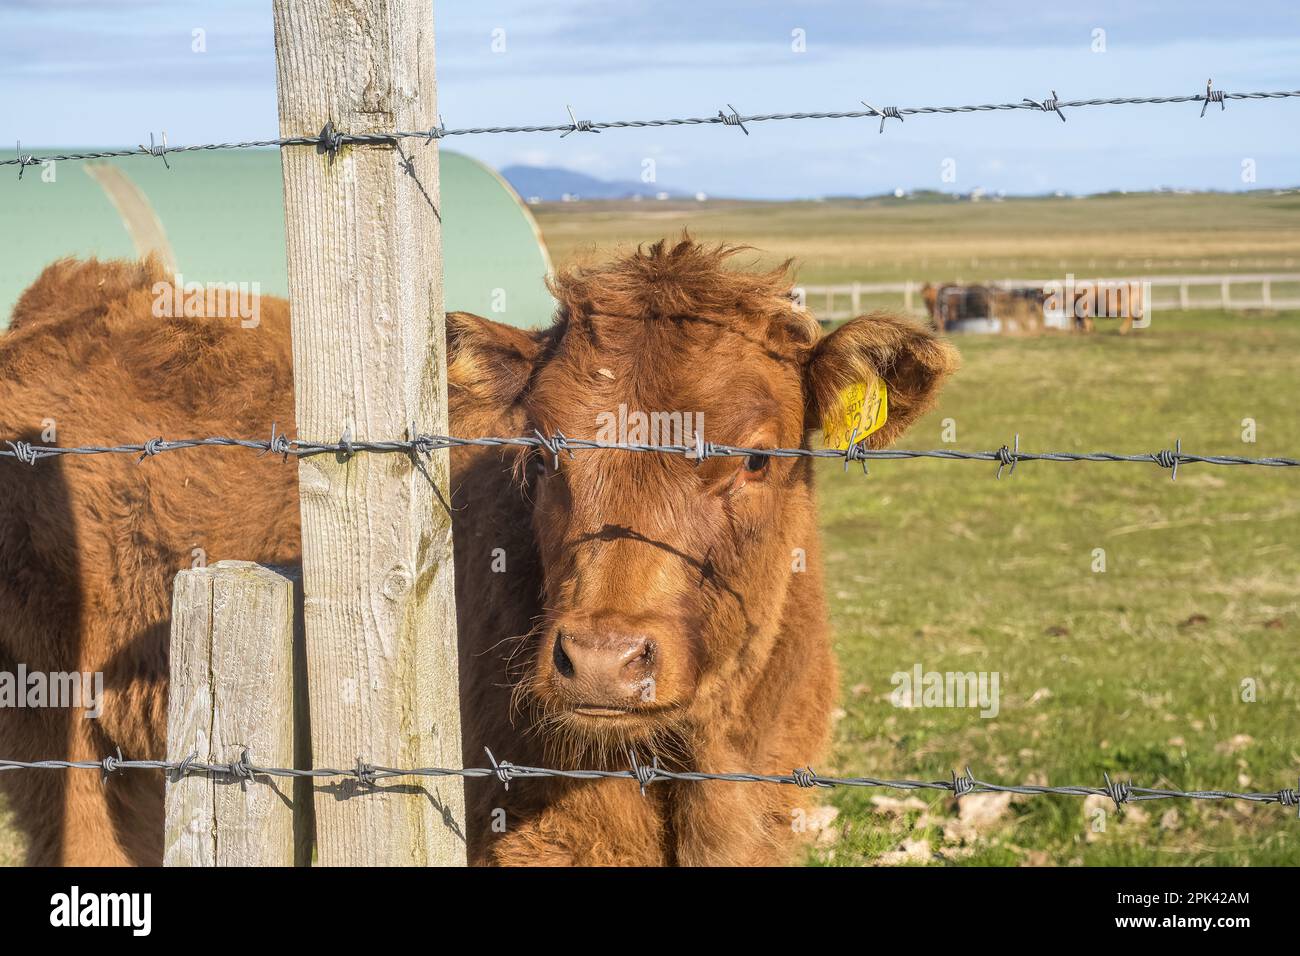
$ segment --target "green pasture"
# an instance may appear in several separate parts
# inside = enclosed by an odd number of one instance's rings
[[[1300,469],[1183,465],[1175,482],[1156,464],[1022,462],[1011,476],[986,463],[917,460],[872,463],[870,477],[827,463],[819,476],[829,600],[844,688],[833,763],[835,773],[934,780],[968,767],[991,782],[1101,785],[1104,776],[1153,787],[1273,791],[1296,787],[1300,764]],[[1014,340],[960,338],[965,364],[937,408],[898,443],[907,448],[995,449],[1019,433],[1022,449],[1138,453],[1168,448],[1180,436],[1188,453],[1295,457],[1300,444],[1296,399],[1300,313],[1255,317],[1219,313],[1157,314],[1150,329],[1127,335],[1059,336]],[[840,865],[886,862],[1000,864],[1300,864],[1300,835],[1294,807],[1175,800],[1141,803],[1117,816],[1106,801],[1064,796],[977,800],[962,823],[949,796],[920,794],[919,805],[897,791],[834,790],[812,861]],[[996,719],[958,708],[895,708],[891,676],[919,664],[928,672],[998,672],[1002,702]],[[1242,442],[1242,420],[1256,421],[1256,443]],[[956,424],[956,444],[942,443],[943,420]],[[1255,684],[1255,702],[1242,701],[1246,680]],[[1095,572],[1095,549],[1104,549],[1105,572]]]

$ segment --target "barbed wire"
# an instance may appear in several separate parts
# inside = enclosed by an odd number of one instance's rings
[[[959,776],[954,769],[949,780],[890,779],[869,777],[839,777],[819,774],[810,767],[795,768],[788,774],[729,772],[673,771],[659,766],[657,759],[648,764],[639,761],[634,751],[628,753],[629,769],[614,770],[571,770],[526,766],[499,760],[485,747],[490,767],[464,768],[419,767],[406,769],[372,765],[359,758],[353,769],[323,768],[304,769],[265,767],[254,764],[246,748],[235,762],[219,763],[200,761],[196,752],[182,760],[131,760],[122,758],[121,752],[98,760],[48,760],[26,761],[0,759],[0,772],[19,770],[99,770],[106,782],[113,773],[128,770],[160,770],[173,775],[173,781],[194,775],[220,776],[245,785],[260,778],[352,779],[370,788],[382,780],[412,777],[496,778],[507,790],[512,780],[547,778],[582,780],[627,779],[638,783],[643,796],[647,787],[658,781],[756,783],[827,789],[843,787],[946,791],[958,798],[977,793],[1007,793],[1027,795],[1106,796],[1119,807],[1128,802],[1166,799],[1227,800],[1300,807],[1300,787],[1268,792],[1243,792],[1220,790],[1186,790],[1137,786],[1130,782],[1114,781],[1106,772],[1103,786],[1018,784],[999,784],[975,778],[969,767]]]
[[[1184,453],[1179,438],[1173,448],[1150,453],[1124,454],[1109,452],[1029,452],[1020,450],[1020,435],[1016,433],[1012,445],[983,451],[882,449],[868,449],[851,434],[848,449],[770,448],[740,447],[704,441],[699,431],[693,444],[622,443],[570,438],[560,433],[547,436],[535,431],[533,436],[469,438],[420,434],[413,424],[409,432],[414,438],[382,440],[354,440],[348,430],[337,442],[319,442],[287,438],[273,423],[269,440],[245,439],[221,436],[168,440],[159,437],[136,443],[78,446],[38,445],[18,440],[4,440],[0,456],[31,465],[50,457],[116,454],[136,454],[138,462],[168,452],[201,447],[240,447],[278,455],[284,459],[332,453],[350,456],[359,453],[404,453],[427,456],[442,449],[468,447],[523,447],[548,452],[558,470],[563,456],[573,457],[574,452],[606,450],[680,455],[697,462],[720,457],[806,458],[843,459],[846,470],[851,462],[861,463],[866,474],[868,461],[929,459],[997,462],[999,479],[1006,467],[1010,475],[1022,461],[1152,463],[1169,470],[1175,481],[1180,464],[1243,465],[1273,467],[1300,467],[1300,459],[1285,457],[1252,457]]]
[[[1208,80],[1205,92],[1189,95],[1098,98],[1060,101],[1054,89],[1051,96],[1040,100],[1025,98],[1017,102],[950,106],[876,107],[862,100],[863,110],[740,114],[731,104],[714,115],[657,119],[593,121],[579,118],[571,106],[567,108],[570,122],[549,124],[447,128],[439,116],[439,124],[427,130],[349,133],[336,130],[331,121],[315,136],[297,136],[235,142],[182,145],[169,145],[164,131],[158,143],[151,132],[149,146],[36,156],[24,154],[19,140],[16,158],[0,160],[0,166],[17,165],[21,179],[24,167],[41,163],[149,156],[161,159],[168,168],[167,155],[197,151],[270,147],[311,146],[328,155],[332,162],[344,145],[390,144],[407,139],[421,139],[426,142],[459,136],[509,134],[560,133],[562,138],[574,133],[594,133],[616,129],[716,125],[734,126],[749,135],[748,124],[781,121],[880,118],[879,132],[884,133],[886,119],[904,120],[904,116],[973,113],[1025,110],[1053,113],[1065,122],[1064,109],[1106,106],[1202,103],[1200,117],[1213,102],[1225,110],[1227,100],[1258,100],[1300,97],[1300,90],[1233,92],[1216,90]]]

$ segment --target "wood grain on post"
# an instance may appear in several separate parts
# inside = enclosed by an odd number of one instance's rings
[[[223,561],[211,566],[179,572],[174,583],[168,711],[168,756],[175,761],[197,752],[199,762],[232,763],[247,749],[252,764],[273,767],[294,767],[294,577],[247,561]],[[164,858],[165,866],[290,866],[295,864],[295,820],[309,813],[310,790],[301,788],[297,800],[292,780],[268,777],[243,786],[236,780],[204,775],[168,776],[166,787],[166,836]]]
[[[315,765],[460,766],[461,754],[450,516],[446,510],[450,458],[444,450],[416,461],[404,454],[323,455],[299,460],[307,655]],[[437,143],[415,141],[343,146],[334,157],[309,146],[282,148],[298,436],[308,440],[375,439],[407,436],[413,423],[421,433],[447,433]],[[281,136],[315,136],[329,123],[343,135],[430,128],[437,123],[432,5],[428,0],[273,0]],[[317,863],[328,865],[464,865],[464,788],[459,778],[410,778],[373,787],[345,781],[317,803]]]

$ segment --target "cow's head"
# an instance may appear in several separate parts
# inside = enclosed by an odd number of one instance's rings
[[[682,455],[603,450],[554,455],[541,449],[520,454],[516,469],[531,511],[542,571],[541,620],[530,638],[532,653],[518,691],[550,724],[562,724],[567,738],[614,744],[660,739],[709,719],[722,701],[758,678],[769,659],[793,583],[820,588],[811,461],[767,456],[692,458]],[[700,422],[707,442],[749,448],[803,447],[849,385],[884,380],[888,390],[888,421],[867,440],[873,448],[887,445],[933,403],[942,379],[956,367],[956,351],[924,329],[887,315],[859,317],[823,337],[816,321],[792,303],[787,269],[748,274],[723,268],[734,249],[710,249],[686,239],[673,246],[662,242],[600,266],[564,271],[553,285],[560,309],[550,329],[528,334],[466,314],[450,316],[451,385],[488,402],[517,407],[528,430],[575,439],[692,446]],[[809,567],[799,574],[801,552]]]

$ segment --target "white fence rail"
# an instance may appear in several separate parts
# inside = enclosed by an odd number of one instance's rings
[[[1149,284],[1151,293],[1148,309],[1183,310],[1205,308],[1250,310],[1300,309],[1300,273],[1240,273],[1217,275],[1182,275],[1107,277],[1076,277],[1075,282],[1120,283],[1141,282]],[[874,307],[898,307],[900,296],[902,310],[919,315],[927,314],[921,294],[924,281],[909,280],[901,282],[858,282],[828,285],[808,285],[798,287],[804,302],[822,320],[848,319]],[[973,281],[968,284],[997,287],[1038,288],[1061,283],[1064,279],[1001,279]]]

